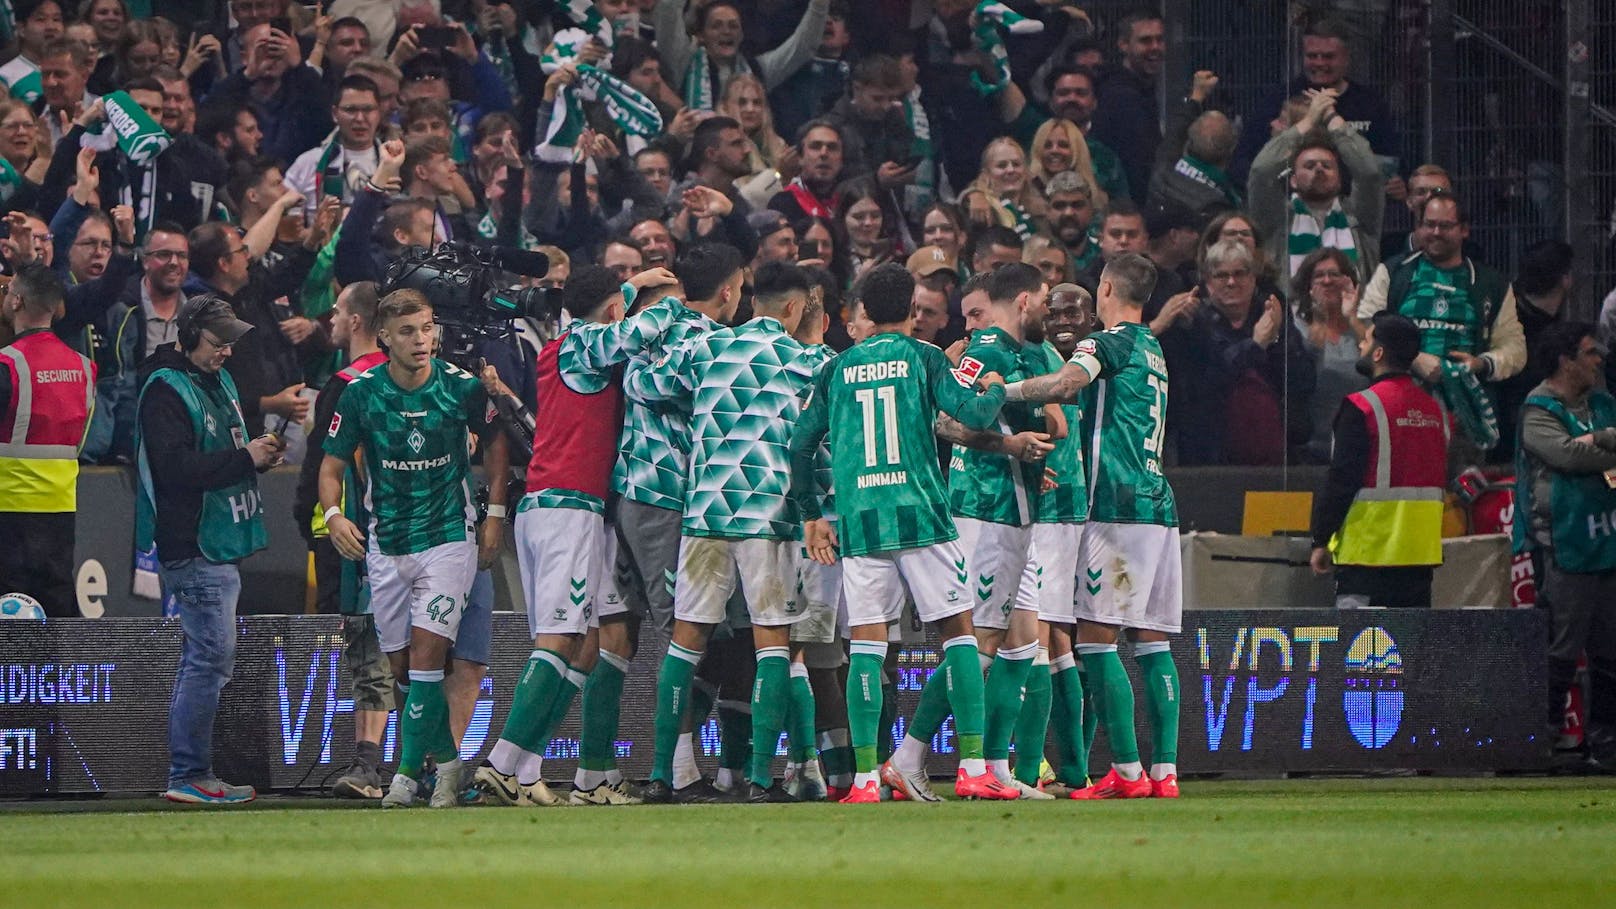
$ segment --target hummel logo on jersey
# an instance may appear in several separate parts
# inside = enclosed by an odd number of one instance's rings
[[[565,621],[567,617],[567,609],[563,608],[559,608],[554,611],[553,619],[556,621]]]
[[[418,720],[422,718],[425,705],[419,704],[410,705],[407,711],[408,718],[412,720]]]

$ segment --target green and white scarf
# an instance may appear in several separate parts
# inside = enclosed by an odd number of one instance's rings
[[[173,143],[172,137],[135,102],[127,92],[118,91],[102,96],[107,119],[93,131],[104,134],[109,127],[117,146],[128,160],[142,168],[149,165]]]
[[[8,201],[20,187],[22,181],[20,176],[13,166],[4,158],[0,156],[0,202]]]
[[[342,146],[337,131],[333,130],[325,139],[316,167],[315,199],[313,204],[317,206],[321,199],[327,196],[333,196],[346,201],[348,197],[347,169]],[[379,149],[380,145],[379,141],[375,144],[378,151],[377,161],[380,161]]]
[[[1000,27],[1013,34],[1022,35],[1040,33],[1044,28],[1043,22],[1025,17],[998,0],[983,0],[975,7],[973,35],[977,47],[989,55],[998,74],[992,83],[985,82],[978,73],[973,71],[970,78],[977,91],[985,97],[1001,91],[1011,81],[1011,69],[1003,37],[999,33]]]
[[[583,106],[584,101],[601,101],[609,118],[629,136],[648,138],[659,134],[663,127],[661,116],[653,102],[630,85],[604,71],[587,64],[578,64],[576,81],[557,92],[552,109],[548,131],[534,153],[541,160],[553,163],[567,163],[573,159],[573,148],[587,123]],[[566,29],[561,32],[541,60],[541,66],[548,74],[574,59],[588,37],[581,29]]]
[[[699,110],[715,110],[717,99],[721,86],[716,64],[711,61],[704,47],[695,43],[692,50],[690,61],[684,77],[682,88],[683,96],[687,106]],[[754,73],[742,54],[737,54],[734,63],[732,77]]]
[[[911,154],[923,159],[916,171],[915,180],[905,191],[904,196],[909,210],[918,211],[927,207],[936,199],[936,164],[933,159],[934,149],[928,117],[920,101],[920,89],[917,85],[902,101],[902,110],[912,134]]]
[[[1350,221],[1340,204],[1339,198],[1333,201],[1321,227],[1310,209],[1300,197],[1293,195],[1291,201],[1292,214],[1288,239],[1289,274],[1295,274],[1304,258],[1320,248],[1335,248],[1343,252],[1355,266],[1359,260]]]
[[[599,10],[591,0],[562,0],[558,3],[559,11],[588,35],[600,39],[609,48],[614,45],[614,30],[611,22]]]

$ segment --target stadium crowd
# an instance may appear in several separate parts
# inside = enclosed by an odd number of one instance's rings
[[[1391,109],[1374,87],[1352,78],[1353,31],[1326,16],[1306,23],[1303,70],[1256,106],[1238,110],[1211,69],[1163,89],[1169,29],[1147,8],[1100,27],[1073,2],[766,0],[341,0],[307,6],[284,1],[12,0],[0,117],[0,256],[20,313],[25,297],[61,302],[52,315],[0,325],[3,342],[49,329],[93,375],[93,392],[63,413],[87,421],[76,456],[85,464],[138,462],[142,391],[173,345],[219,344],[246,440],[274,434],[277,450],[253,449],[253,465],[304,464],[299,516],[319,565],[322,607],[339,610],[345,552],[320,453],[346,384],[385,359],[376,343],[387,267],[413,250],[449,243],[542,251],[549,271],[517,281],[562,292],[568,312],[520,318],[514,338],[480,345],[487,386],[544,415],[544,353],[605,378],[655,345],[626,336],[697,330],[653,324],[668,293],[707,325],[774,317],[798,281],[773,263],[805,268],[824,327],[785,333],[842,352],[870,333],[862,282],[900,265],[912,281],[913,337],[946,350],[956,368],[972,335],[995,328],[993,306],[1031,292],[1007,265],[1029,265],[1048,299],[1052,343],[1065,355],[1092,328],[1110,265],[1155,267],[1139,313],[1171,376],[1157,466],[1327,464],[1344,398],[1370,386],[1359,357],[1383,310],[1409,317],[1420,343],[1407,368],[1455,419],[1449,470],[1515,456],[1522,407],[1563,386],[1583,398],[1595,382],[1565,379],[1562,357],[1597,359],[1616,331],[1616,315],[1536,350],[1549,327],[1563,322],[1575,271],[1570,246],[1547,240],[1524,249],[1514,276],[1488,265],[1504,256],[1470,242],[1466,206],[1443,167],[1400,159]],[[456,641],[450,674],[433,677],[356,614],[349,625],[359,750],[344,791],[379,797],[377,737],[396,701],[390,676],[418,691],[441,682],[447,717],[461,728],[477,689],[479,642]],[[0,514],[13,535],[0,588],[31,589],[51,614],[68,614],[73,500],[48,498]],[[668,690],[716,703],[727,732],[721,788],[745,788],[753,643],[713,620],[682,631],[645,579],[649,609],[695,657],[741,649],[744,669]],[[1598,473],[1616,466],[1616,436],[1563,408],[1565,426],[1528,415],[1528,460],[1550,498],[1548,472]],[[508,801],[557,802],[537,774],[548,714],[534,706],[482,788]],[[819,777],[810,753],[848,752],[828,774],[840,795],[861,788],[844,703],[841,720],[793,741],[793,792]],[[653,403],[692,396],[701,415],[705,374],[689,386],[630,368],[628,425],[642,435],[666,430]],[[553,643],[548,709],[622,694],[580,667],[570,640]],[[828,701],[830,663],[768,664],[769,684]],[[606,801],[637,800],[612,772],[609,755],[587,755],[578,790]],[[570,321],[599,322],[621,285],[632,317],[596,349]],[[692,799],[688,728],[655,781]],[[981,654],[1031,663],[1039,645],[1012,626]],[[639,632],[601,628],[597,669],[632,655]],[[1587,618],[1557,625],[1557,681],[1589,631]],[[1081,718],[1080,688],[1062,689],[1043,672],[1042,698]],[[669,504],[650,497],[627,527],[653,537]],[[1036,775],[993,768],[1002,789],[1042,791]],[[212,311],[179,318],[192,298],[223,301],[245,329]],[[989,671],[988,743],[1011,736],[993,701]],[[1606,595],[1605,581],[1564,583],[1583,604]],[[881,784],[924,798],[922,783],[882,775]],[[1060,764],[1087,753],[1081,719]],[[20,379],[15,360],[0,376],[0,401]],[[492,589],[483,572],[471,592],[486,610]],[[1087,789],[1086,770],[1061,775],[1069,790]],[[1551,548],[1546,514],[1527,532]],[[502,525],[503,495],[492,495],[490,525]]]

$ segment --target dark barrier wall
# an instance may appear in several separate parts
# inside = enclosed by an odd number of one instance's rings
[[[160,613],[157,602],[131,596],[134,493],[132,472],[113,468],[90,468],[81,472],[75,564],[80,611],[87,616],[153,616]],[[270,540],[270,548],[243,562],[244,585],[240,610],[243,614],[290,614],[303,612],[307,551],[290,513],[298,473],[289,468],[269,472],[260,478]],[[1198,468],[1168,471],[1176,495],[1183,529],[1240,533],[1245,491],[1314,490],[1322,483],[1324,468],[1293,468],[1286,474],[1276,468]],[[510,608],[503,601],[496,608]]]
[[[1426,611],[1234,610],[1189,613],[1174,647],[1182,683],[1180,768],[1187,773],[1419,768],[1475,771],[1541,768],[1548,758],[1543,726],[1545,631],[1537,611]],[[159,791],[165,779],[167,713],[181,632],[174,619],[106,619],[0,623],[0,795]],[[351,701],[340,658],[340,623],[335,617],[254,616],[241,619],[236,679],[226,688],[216,738],[215,765],[225,779],[276,789],[317,788],[348,764],[352,745]],[[492,666],[462,751],[468,757],[487,755],[508,710],[511,690],[532,648],[521,616],[496,615]],[[656,659],[648,647],[631,666],[617,751],[620,765],[633,778],[647,775],[651,758]],[[935,648],[921,645],[902,651],[899,712],[912,715],[920,688],[939,661]],[[575,764],[578,728],[576,708],[546,755],[546,776],[569,781]],[[956,743],[951,723],[935,739],[934,773],[952,774]],[[710,722],[701,735],[701,753],[717,754],[717,730]],[[391,727],[383,754],[391,761],[395,743]],[[1103,735],[1095,756],[1097,769],[1105,760]]]

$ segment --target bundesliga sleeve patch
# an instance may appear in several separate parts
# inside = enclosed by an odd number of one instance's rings
[[[972,357],[966,356],[961,359],[959,366],[951,371],[957,382],[967,388],[973,387],[977,379],[984,372],[984,363]]]
[[[342,416],[340,412],[334,413],[327,434],[329,436],[336,436],[339,432],[342,421]]]

